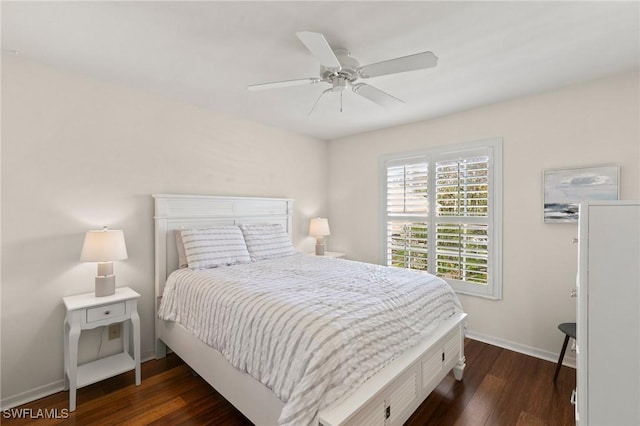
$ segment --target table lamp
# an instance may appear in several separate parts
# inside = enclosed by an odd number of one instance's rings
[[[106,226],[101,230],[93,230],[86,232],[81,254],[80,260],[86,262],[98,262],[97,267],[97,275],[95,279],[95,293],[96,297],[108,296],[115,293],[115,276],[113,272],[113,261],[127,259],[127,252],[123,232],[122,230],[109,230]]]
[[[309,235],[317,237],[316,238],[315,254],[320,256],[324,255],[325,251],[325,247],[323,237],[331,234],[327,218],[315,218],[310,220]]]

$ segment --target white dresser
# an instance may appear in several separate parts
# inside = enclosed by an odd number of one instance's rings
[[[577,335],[577,390],[576,423],[582,426],[640,425],[640,201],[619,201],[615,202],[590,202],[581,204],[579,227],[579,255]]]

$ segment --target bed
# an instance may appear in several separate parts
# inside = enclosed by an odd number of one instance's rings
[[[393,353],[387,361],[382,359],[372,376],[362,378],[357,363],[341,371],[337,382],[349,382],[353,385],[344,396],[335,394],[308,417],[288,417],[293,403],[288,396],[282,401],[276,394],[282,395],[282,389],[269,381],[271,372],[255,375],[246,361],[228,353],[224,344],[216,349],[204,342],[208,340],[186,320],[188,307],[178,319],[166,313],[168,301],[174,301],[177,276],[192,277],[196,274],[188,270],[181,270],[171,275],[178,267],[178,255],[175,242],[175,231],[183,229],[201,229],[211,227],[272,225],[282,228],[290,235],[292,230],[293,201],[289,199],[171,195],[155,195],[156,348],[156,357],[164,357],[168,347],[175,352],[192,368],[256,425],[286,424],[312,423],[326,426],[349,425],[391,425],[402,424],[446,375],[452,370],[457,380],[461,380],[465,366],[463,343],[465,314],[459,309],[447,310],[443,319],[415,330],[419,340],[409,344],[399,340],[382,348],[402,348],[401,352]],[[387,275],[389,268],[336,259],[320,259],[305,254],[295,254],[284,258],[226,267],[204,272],[235,284],[239,271],[253,270],[252,274],[269,282],[280,282],[280,270],[313,270],[327,267],[338,275],[348,275],[351,267],[356,275]],[[296,288],[283,284],[282,294],[306,292],[314,283],[311,271],[309,281]],[[361,346],[353,354],[365,354]],[[348,315],[336,315],[346,322]],[[318,278],[331,283],[332,277]],[[395,330],[386,335],[397,338]],[[166,289],[165,305],[160,305]],[[253,283],[247,289],[259,288]],[[324,360],[316,364],[322,368]],[[325,317],[318,316],[314,323]],[[340,362],[349,361],[350,355]]]

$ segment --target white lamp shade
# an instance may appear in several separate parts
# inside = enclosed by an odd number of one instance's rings
[[[100,230],[94,230],[86,232],[82,250],[80,260],[87,262],[108,262],[116,260],[123,260],[128,258],[123,231],[121,230],[110,230],[106,229]]]
[[[325,236],[330,235],[330,230],[327,218],[314,218],[310,220],[309,235],[314,236]]]

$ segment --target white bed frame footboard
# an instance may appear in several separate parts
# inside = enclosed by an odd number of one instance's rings
[[[464,346],[464,320],[467,314],[459,313],[444,322],[429,337],[391,362],[345,399],[319,413],[319,423],[324,426],[354,425],[383,426],[402,425],[448,373],[453,370],[456,379],[461,381],[465,367]],[[178,267],[174,233],[177,229],[248,223],[280,223],[292,234],[293,200],[279,198],[228,197],[177,195],[154,195],[155,203],[155,272],[156,310],[159,305],[167,276]],[[167,345],[195,371],[256,425],[276,425],[284,404],[266,387],[245,373],[236,369],[217,351],[205,344],[177,323],[161,320],[156,318],[156,358],[165,357]]]
[[[418,345],[405,352],[373,376],[362,386],[340,403],[320,412],[319,419],[321,425],[326,426],[348,425],[353,426],[377,426],[402,425],[452,369],[456,379],[461,381],[465,366],[464,349],[464,323],[465,313],[459,313],[440,324],[436,331]]]

